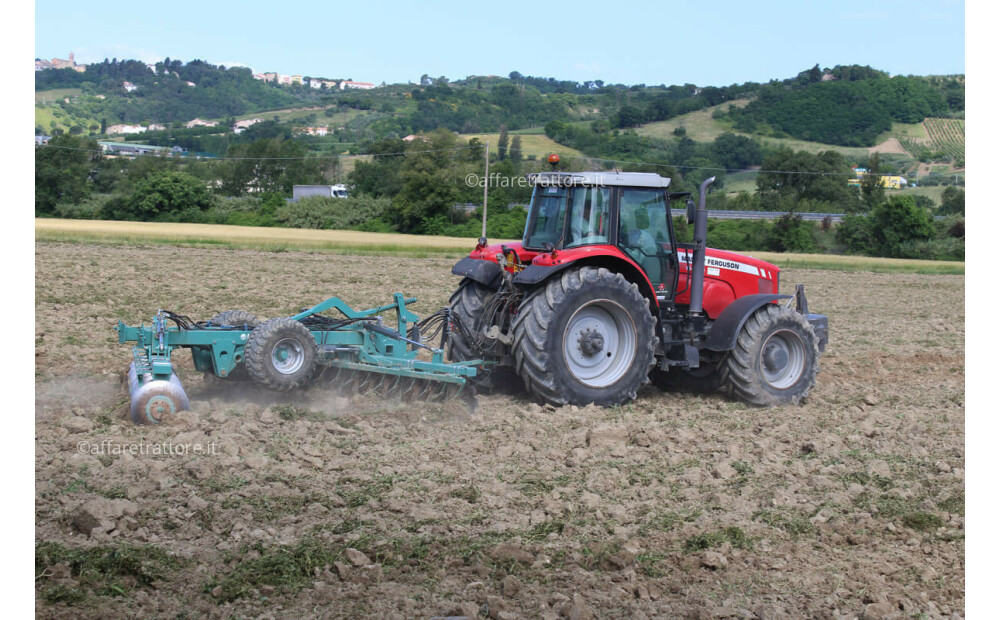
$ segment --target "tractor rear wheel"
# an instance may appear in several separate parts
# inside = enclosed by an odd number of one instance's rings
[[[249,336],[245,350],[245,364],[250,377],[256,382],[272,390],[283,392],[307,387],[315,376],[318,347],[310,331],[301,323],[290,318],[273,318],[255,328]]]
[[[482,344],[475,343],[459,328],[453,329],[447,358],[452,361],[465,361],[479,359],[497,362],[505,355],[504,346],[496,340],[485,339],[484,333],[490,326],[485,324],[484,314],[490,300],[496,291],[466,277],[452,295],[449,302],[453,318],[464,326],[470,335],[482,339]],[[479,393],[487,393],[502,392],[507,393],[523,391],[523,383],[510,366],[491,366],[480,370],[477,375],[469,380]]]
[[[762,406],[797,404],[808,395],[815,382],[819,367],[818,339],[812,327],[801,314],[793,309],[767,303],[747,319],[740,331],[735,348],[729,353],[721,367],[721,379],[723,390],[751,404]]]
[[[547,403],[583,405],[593,403],[603,406],[617,405],[636,397],[637,390],[647,382],[658,340],[655,334],[655,321],[646,300],[635,284],[604,268],[583,267],[564,272],[530,294],[521,305],[514,323],[514,352],[516,369],[530,391]]]
[[[208,320],[213,326],[222,326],[245,327],[252,330],[260,324],[260,320],[253,314],[247,311],[237,310],[230,310],[219,313]],[[245,364],[238,364],[233,369],[226,377],[217,377],[212,371],[207,371],[205,375],[224,381],[243,381],[248,379],[249,377]]]

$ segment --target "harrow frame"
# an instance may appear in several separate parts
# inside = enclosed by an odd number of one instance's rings
[[[444,315],[440,347],[433,347],[423,343],[416,327],[421,319],[406,307],[418,300],[394,293],[394,302],[358,312],[338,297],[332,297],[289,318],[305,324],[317,345],[316,365],[340,370],[396,376],[396,385],[404,379],[443,383],[440,394],[451,384],[454,397],[463,393],[468,378],[474,377],[484,364],[482,360],[446,362],[444,349],[450,336],[450,316]],[[190,348],[196,370],[225,379],[245,360],[245,349],[253,329],[250,325],[215,325],[210,322],[190,323],[188,319],[160,309],[149,326],[130,327],[120,320],[117,326],[119,344],[134,342],[132,353],[133,361],[129,371],[132,418],[136,423],[159,422],[164,415],[188,408],[188,399],[174,371],[172,355],[176,348]],[[395,329],[384,325],[381,314],[393,311],[397,317]],[[330,310],[338,311],[344,319],[331,319],[320,314]],[[430,352],[430,360],[417,358],[421,349]],[[384,375],[377,384],[384,383]]]

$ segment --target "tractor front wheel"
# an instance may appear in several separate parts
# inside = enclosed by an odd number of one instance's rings
[[[818,339],[812,327],[801,314],[793,309],[768,303],[750,316],[741,328],[735,348],[729,353],[721,367],[721,381],[723,390],[753,405],[768,406],[800,403],[814,386],[819,367]]]
[[[582,405],[593,403],[603,406],[617,405],[635,398],[637,391],[648,379],[658,341],[655,332],[655,322],[647,301],[636,286],[621,275],[603,268],[583,267],[564,272],[530,294],[521,305],[514,324],[514,352],[516,369],[530,391],[545,402],[557,405],[567,404]]]
[[[317,365],[318,349],[316,342],[308,328],[301,323],[290,318],[275,318],[265,322],[254,329],[249,336],[245,350],[245,364],[250,377],[256,382],[272,390],[284,392],[307,387],[315,375]]]

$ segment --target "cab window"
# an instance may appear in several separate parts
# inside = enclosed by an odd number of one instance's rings
[[[569,230],[564,247],[570,247],[597,244],[608,244],[609,223],[608,212],[610,204],[611,190],[607,188],[591,187],[577,187],[572,189],[570,200],[569,221]]]
[[[669,232],[666,216],[666,197],[662,190],[625,188],[622,192],[619,221],[619,245],[632,259],[644,269],[652,282],[662,281],[663,271],[659,257],[665,253]]]
[[[563,236],[567,199],[567,188],[553,186],[549,187],[540,185],[535,187],[529,211],[523,242],[524,248],[543,249],[547,243],[557,247]]]

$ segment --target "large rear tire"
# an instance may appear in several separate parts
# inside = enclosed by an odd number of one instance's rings
[[[484,323],[484,312],[489,301],[497,291],[468,278],[464,278],[450,299],[451,315],[473,334],[482,334],[490,327]],[[506,353],[504,345],[495,340],[483,339],[482,351],[458,328],[452,332],[448,355],[450,361],[465,361],[477,359],[498,362]],[[524,384],[510,366],[490,366],[480,370],[475,377],[468,379],[478,393],[511,393],[523,391]]]
[[[284,392],[307,387],[315,376],[317,367],[318,347],[310,331],[301,323],[290,318],[274,318],[260,325],[251,332],[245,348],[245,365],[251,378],[263,386],[276,391]]]
[[[721,367],[721,383],[724,391],[753,405],[766,406],[797,404],[807,397],[815,382],[819,367],[818,339],[812,327],[802,314],[792,309],[774,304],[766,304],[747,319],[740,331],[735,348],[729,353]]]
[[[604,268],[583,267],[564,272],[530,294],[521,305],[514,323],[514,345],[515,367],[529,391],[547,403],[582,405],[593,403],[603,406],[617,405],[635,398],[638,389],[647,382],[658,340],[655,334],[655,322],[648,302],[635,284]]]

